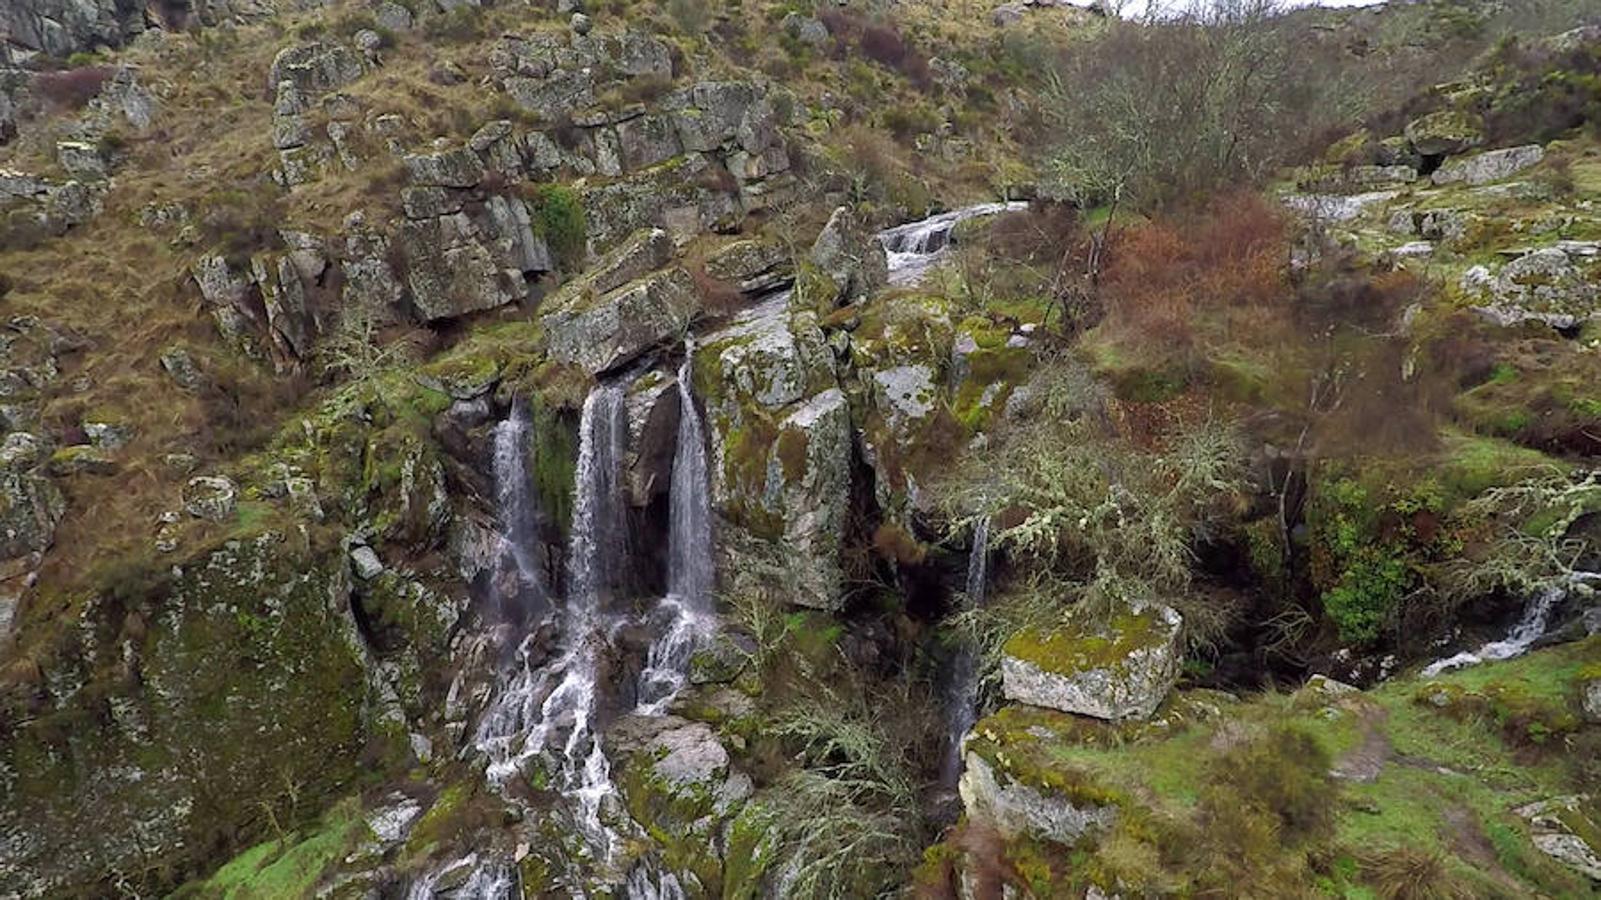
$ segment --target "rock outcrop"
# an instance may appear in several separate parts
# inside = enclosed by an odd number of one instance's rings
[[[1488,151],[1470,156],[1449,160],[1431,175],[1431,180],[1437,185],[1460,183],[1477,186],[1503,180],[1540,163],[1545,158],[1545,150],[1539,145],[1527,145],[1505,149]]]
[[[0,812],[0,893],[38,896],[96,894],[107,872],[141,873],[157,862],[178,866],[207,852],[217,822],[245,822],[279,803],[288,784],[306,801],[318,802],[355,775],[363,746],[380,734],[370,714],[368,661],[347,601],[350,583],[341,554],[322,556],[296,538],[269,532],[239,537],[171,569],[170,580],[147,588],[124,584],[116,597],[95,597],[79,615],[81,658],[53,673],[41,712],[9,719],[18,729],[0,749],[0,770],[9,774],[8,800]],[[51,723],[80,722],[68,730]]]
[[[993,826],[1007,836],[1027,836],[1069,846],[1109,828],[1117,820],[1123,800],[1117,793],[1099,785],[1093,777],[1056,762],[1050,755],[1051,747],[1071,732],[1072,724],[1043,713],[1008,707],[976,724],[962,744],[964,766],[958,789],[968,818]]]
[[[1182,621],[1178,613],[1167,606],[1151,604],[1121,612],[1104,625],[1087,625],[1082,618],[1048,632],[1027,630],[1006,641],[1002,663],[1003,685],[1007,700],[1108,720],[1144,719],[1157,709],[1177,681],[1181,656],[1179,637]]]
[[[852,431],[849,407],[835,375],[833,357],[813,312],[791,310],[786,297],[778,297],[741,314],[727,327],[697,339],[695,373],[697,393],[705,402],[711,445],[713,507],[727,521],[763,541],[776,543],[788,574],[793,602],[830,610],[843,601],[840,557],[851,490]]]

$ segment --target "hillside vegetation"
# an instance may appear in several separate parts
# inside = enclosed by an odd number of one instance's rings
[[[165,0],[152,4],[14,0],[0,24],[0,896],[39,897],[1587,897],[1601,880],[1601,2],[1416,0],[1360,9],[1282,9],[1268,0],[1222,0],[1143,19],[1051,2],[826,0]]]

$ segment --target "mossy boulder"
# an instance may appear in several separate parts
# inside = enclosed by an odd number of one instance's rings
[[[1179,641],[1182,619],[1174,609],[1156,603],[1122,609],[1103,621],[1082,612],[1054,630],[1026,629],[1005,642],[1002,666],[1004,691],[1008,700],[1104,719],[1145,719],[1161,704],[1177,681],[1181,656]]]
[[[968,818],[991,825],[1009,837],[1024,835],[1067,845],[1105,831],[1114,824],[1127,798],[1086,770],[1061,761],[1058,751],[1072,745],[1076,721],[1061,714],[1010,706],[978,722],[963,742],[964,770],[958,787]]]
[[[953,304],[945,298],[918,294],[887,294],[854,310],[849,346],[861,398],[859,417],[865,457],[874,470],[878,504],[892,518],[927,509],[921,487],[933,481],[943,468],[958,457],[974,436],[988,428],[1033,367],[1034,356],[1027,337],[983,315],[973,315],[959,321]]]
[[[682,268],[672,268],[651,273],[591,300],[580,296],[543,317],[542,322],[548,336],[552,359],[577,365],[596,375],[628,363],[661,342],[682,332],[698,311],[699,301],[692,280]]]
[[[7,777],[8,801],[0,806],[0,894],[89,896],[111,892],[110,872],[141,893],[158,893],[229,846],[265,836],[269,820],[290,828],[359,777],[363,751],[382,739],[371,712],[368,658],[349,608],[350,581],[342,549],[270,531],[230,540],[174,567],[128,568],[107,594],[92,597],[82,608],[78,651],[71,664],[59,665],[28,716],[6,707],[12,730],[0,750],[0,769]]]
[[[680,879],[700,886],[708,897],[722,894],[725,825],[737,814],[753,790],[750,777],[731,768],[729,755],[710,726],[672,716],[628,716],[617,720],[608,731],[608,743],[615,756],[622,761],[619,785],[629,814],[654,842],[661,846],[663,859],[671,869],[692,874],[693,879]]]
[[[1460,153],[1481,145],[1485,140],[1484,124],[1477,116],[1454,109],[1445,109],[1414,119],[1405,126],[1405,136],[1416,152],[1424,156],[1434,156]]]

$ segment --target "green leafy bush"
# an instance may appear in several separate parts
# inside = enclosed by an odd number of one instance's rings
[[[578,195],[570,189],[560,185],[543,184],[532,187],[530,199],[536,232],[543,237],[557,258],[558,264],[564,268],[576,267],[582,263],[587,245],[587,219]]]

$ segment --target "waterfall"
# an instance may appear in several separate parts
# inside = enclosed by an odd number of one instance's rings
[[[583,623],[592,623],[599,612],[610,606],[615,591],[624,583],[628,564],[628,542],[620,466],[624,454],[627,431],[623,390],[619,387],[602,385],[592,390],[584,403],[580,431],[580,449],[576,475],[576,497],[569,560],[569,614],[576,612],[584,615]]]
[[[687,356],[677,373],[680,413],[670,490],[669,593],[696,611],[709,612],[715,575],[712,554],[710,492],[703,424],[693,396],[692,385],[691,356]]]
[[[951,232],[959,223],[973,218],[1026,209],[1028,204],[1024,202],[980,204],[893,227],[880,232],[877,238],[886,251],[889,273],[889,282],[893,285],[916,284],[943,255],[949,245]]]
[[[979,653],[969,642],[962,640],[950,669],[946,701],[947,734],[942,764],[942,784],[954,786],[961,773],[962,765],[960,749],[961,740],[977,721],[979,685]],[[979,519],[974,528],[967,569],[965,605],[967,609],[980,609],[985,604],[987,593],[989,523],[987,517]]]
[[[531,633],[518,649],[517,663],[480,721],[474,744],[488,759],[486,774],[492,783],[503,785],[533,757],[550,750],[556,770],[549,775],[552,787],[577,803],[578,829],[603,860],[610,860],[616,837],[600,821],[601,805],[613,792],[607,760],[594,722],[599,666],[606,644],[604,614],[627,566],[626,521],[619,474],[625,433],[622,390],[604,384],[592,391],[584,404],[580,429],[580,449],[575,481],[575,511],[568,563],[569,587],[563,622],[564,646],[560,657],[552,665],[536,665]],[[556,748],[551,741],[564,728],[565,737]]]
[[[1473,666],[1485,661],[1507,660],[1522,655],[1547,632],[1550,615],[1559,603],[1566,599],[1573,587],[1582,583],[1601,581],[1601,573],[1574,572],[1540,590],[1530,602],[1507,636],[1500,640],[1487,643],[1473,651],[1464,651],[1429,664],[1420,673],[1423,678],[1432,678],[1443,672]]]
[[[468,853],[466,856],[441,866],[413,882],[406,894],[407,900],[433,900],[436,896],[436,886],[444,875],[470,868],[470,873],[460,885],[449,890],[451,900],[512,900],[521,896],[521,890],[515,871],[510,865],[480,862],[477,853]]]
[[[987,584],[989,529],[989,521],[986,517],[978,520],[974,528],[969,558],[966,583],[967,603],[972,608],[983,608],[987,599]]]
[[[493,470],[496,492],[496,511],[500,532],[496,568],[491,586],[498,613],[502,621],[521,617],[512,615],[526,610],[512,608],[526,590],[534,593],[535,600],[545,600],[545,588],[541,571],[533,551],[537,541],[539,514],[531,498],[526,461],[528,422],[525,406],[514,401],[509,416],[496,425],[493,444]],[[511,567],[504,565],[509,558]]]
[[[691,347],[678,372],[680,413],[669,496],[670,515],[668,592],[652,614],[655,635],[639,685],[639,712],[649,715],[661,714],[683,686],[693,652],[714,624],[713,594],[715,574],[712,552],[710,492],[703,424],[692,393]]]

